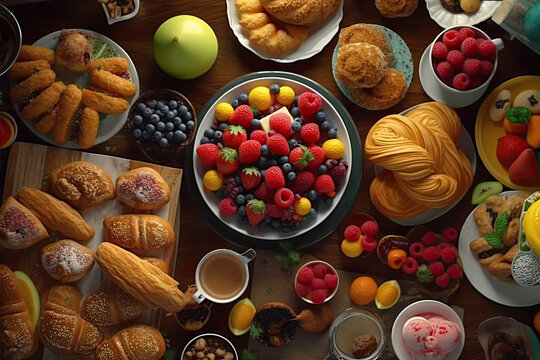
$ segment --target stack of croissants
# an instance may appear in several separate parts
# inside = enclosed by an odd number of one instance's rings
[[[170,202],[170,188],[158,172],[149,167],[140,167],[125,172],[118,177],[115,184],[104,170],[91,162],[73,161],[53,169],[49,174],[48,192],[26,187],[20,189],[17,200],[10,195],[0,208],[0,246],[7,249],[25,249],[50,237],[50,232],[60,232],[62,240],[51,241],[40,249],[41,267],[55,281],[51,289],[41,289],[41,309],[37,325],[33,324],[28,306],[23,297],[20,286],[12,270],[7,265],[0,265],[0,359],[26,359],[36,351],[39,342],[56,354],[75,358],[118,359],[159,359],[165,354],[165,342],[159,330],[149,325],[137,324],[137,319],[148,309],[162,309],[167,313],[179,312],[191,301],[178,287],[179,283],[168,275],[169,270],[166,262],[156,256],[175,243],[175,234],[170,224],[160,216],[147,214],[151,210],[158,209]],[[85,245],[96,235],[94,229],[81,215],[80,211],[97,206],[115,198],[130,209],[128,214],[106,217],[103,221],[103,242],[99,242],[95,253]],[[96,261],[104,274],[100,288],[84,297],[76,282],[91,271]],[[105,341],[106,330],[112,327],[119,331]]]

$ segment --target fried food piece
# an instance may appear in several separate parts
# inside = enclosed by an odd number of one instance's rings
[[[484,205],[479,205],[474,211],[474,219],[478,227],[479,231],[482,235],[493,231],[492,220],[488,208]]]
[[[507,282],[514,282],[511,272],[511,265],[514,258],[517,254],[519,249],[517,244],[513,245],[505,254],[494,261],[488,266],[488,269],[491,274],[496,276],[500,279]]]
[[[337,56],[336,65],[336,77],[346,86],[350,88],[373,87],[379,83],[386,73],[388,69],[388,65],[382,52],[377,46],[362,42],[345,45],[340,48]]]
[[[405,77],[401,72],[395,69],[389,69],[386,74],[377,85],[371,88],[357,88],[351,89],[352,96],[360,107],[371,110],[381,110],[386,109],[400,102],[405,96],[407,92],[407,85]]]
[[[61,81],[57,81],[50,86],[42,92],[27,105],[23,109],[21,112],[21,116],[25,119],[30,120],[34,120],[38,118],[44,114],[56,105],[59,101],[62,93],[66,85]]]
[[[62,96],[58,109],[58,118],[53,131],[53,139],[59,144],[65,144],[68,140],[71,134],[74,121],[74,116],[79,106],[82,97],[81,90],[74,84],[67,85],[67,87]]]
[[[519,237],[520,219],[519,217],[514,217],[509,223],[506,231],[502,239],[505,246],[508,247],[512,246],[517,243]]]
[[[378,28],[370,24],[355,24],[341,29],[339,36],[338,45],[342,46],[354,43],[365,42],[377,46],[382,51],[387,62],[390,66],[394,58],[392,47],[385,34]]]
[[[40,121],[35,124],[35,128],[38,132],[46,134],[47,133],[51,132],[54,128],[58,118],[58,104],[42,117]]]
[[[98,70],[105,70],[117,75],[121,74],[128,71],[129,66],[128,59],[121,57],[112,57],[110,58],[104,58],[92,61],[88,67],[88,72],[90,73],[97,69]]]
[[[129,104],[125,99],[117,97],[110,96],[106,94],[98,92],[93,91],[88,89],[82,89],[82,103],[86,106],[91,108],[101,113],[108,114],[119,114],[127,110],[129,106]]]
[[[50,69],[43,69],[24,80],[16,85],[10,90],[9,95],[10,99],[13,104],[17,103],[25,97],[29,97],[32,93],[43,90],[50,86],[54,82],[56,75],[54,71]]]
[[[56,57],[55,64],[66,68],[73,71],[80,72],[86,71],[91,61],[91,56],[92,48],[85,36],[77,32],[63,30],[56,48]]]
[[[39,46],[27,45],[22,45],[19,54],[18,61],[46,60],[50,65],[54,64],[55,60],[55,52],[51,49]]]
[[[397,17],[406,17],[412,14],[417,7],[418,3],[418,0],[375,0],[375,4],[377,8],[382,15],[386,17],[392,18]]]
[[[18,81],[26,78],[41,70],[46,69],[50,69],[50,65],[48,61],[40,59],[41,60],[24,61],[20,62],[16,62],[8,72],[8,76],[11,80]]]
[[[129,98],[135,95],[137,90],[136,85],[132,82],[103,69],[100,70],[96,69],[90,73],[91,79],[91,83],[95,86],[105,90],[110,93],[117,95],[124,98]]]
[[[503,205],[505,200],[500,196],[496,195],[492,195],[486,199],[485,204],[486,207],[492,209],[492,212],[499,213],[500,213],[500,209],[502,205]]]
[[[522,206],[525,198],[521,194],[517,194],[511,196],[506,199],[502,205],[499,210],[499,215],[506,211],[508,219],[513,219],[521,214]]]
[[[99,127],[99,114],[93,109],[88,107],[84,107],[81,118],[79,130],[77,137],[79,146],[84,149],[92,147],[96,139]]]

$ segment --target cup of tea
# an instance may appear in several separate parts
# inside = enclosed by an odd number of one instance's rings
[[[240,297],[247,287],[249,282],[249,273],[248,264],[256,255],[255,250],[249,249],[241,254],[228,249],[216,249],[206,254],[199,262],[196,269],[195,280],[197,291],[192,297],[198,304],[206,299],[216,303],[228,303],[233,301]]]

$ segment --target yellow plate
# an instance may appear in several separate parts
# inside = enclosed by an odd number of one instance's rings
[[[502,90],[507,89],[512,93],[512,102],[516,95],[525,90],[530,89],[540,90],[540,76],[521,76],[509,80],[501,84],[492,91],[484,100],[478,112],[475,127],[475,138],[478,153],[484,165],[493,177],[506,186],[512,189],[533,191],[538,189],[540,182],[540,170],[530,179],[526,182],[519,184],[512,182],[509,178],[507,168],[501,165],[496,156],[496,152],[497,140],[506,134],[504,130],[501,122],[494,122],[489,119],[489,108],[496,97]]]

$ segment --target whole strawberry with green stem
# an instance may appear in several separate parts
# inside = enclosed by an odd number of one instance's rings
[[[257,188],[261,182],[262,178],[261,177],[260,171],[255,167],[246,167],[241,171],[240,178],[243,186],[245,190],[251,190]]]
[[[238,170],[240,165],[238,159],[238,154],[236,150],[232,148],[225,147],[220,150],[218,154],[219,156],[216,163],[217,169],[220,173],[224,175],[228,175],[233,173]]]
[[[242,143],[247,140],[247,134],[245,130],[242,126],[236,125],[230,125],[223,133],[223,138],[222,136],[224,146],[229,148],[238,149]]]
[[[248,203],[245,209],[248,220],[251,225],[256,226],[265,219],[266,215],[266,204],[261,200],[253,199],[248,201]]]
[[[291,150],[289,154],[289,162],[298,170],[305,168],[309,162],[313,160],[314,158],[313,154],[309,151],[307,147],[303,145],[299,145]]]

